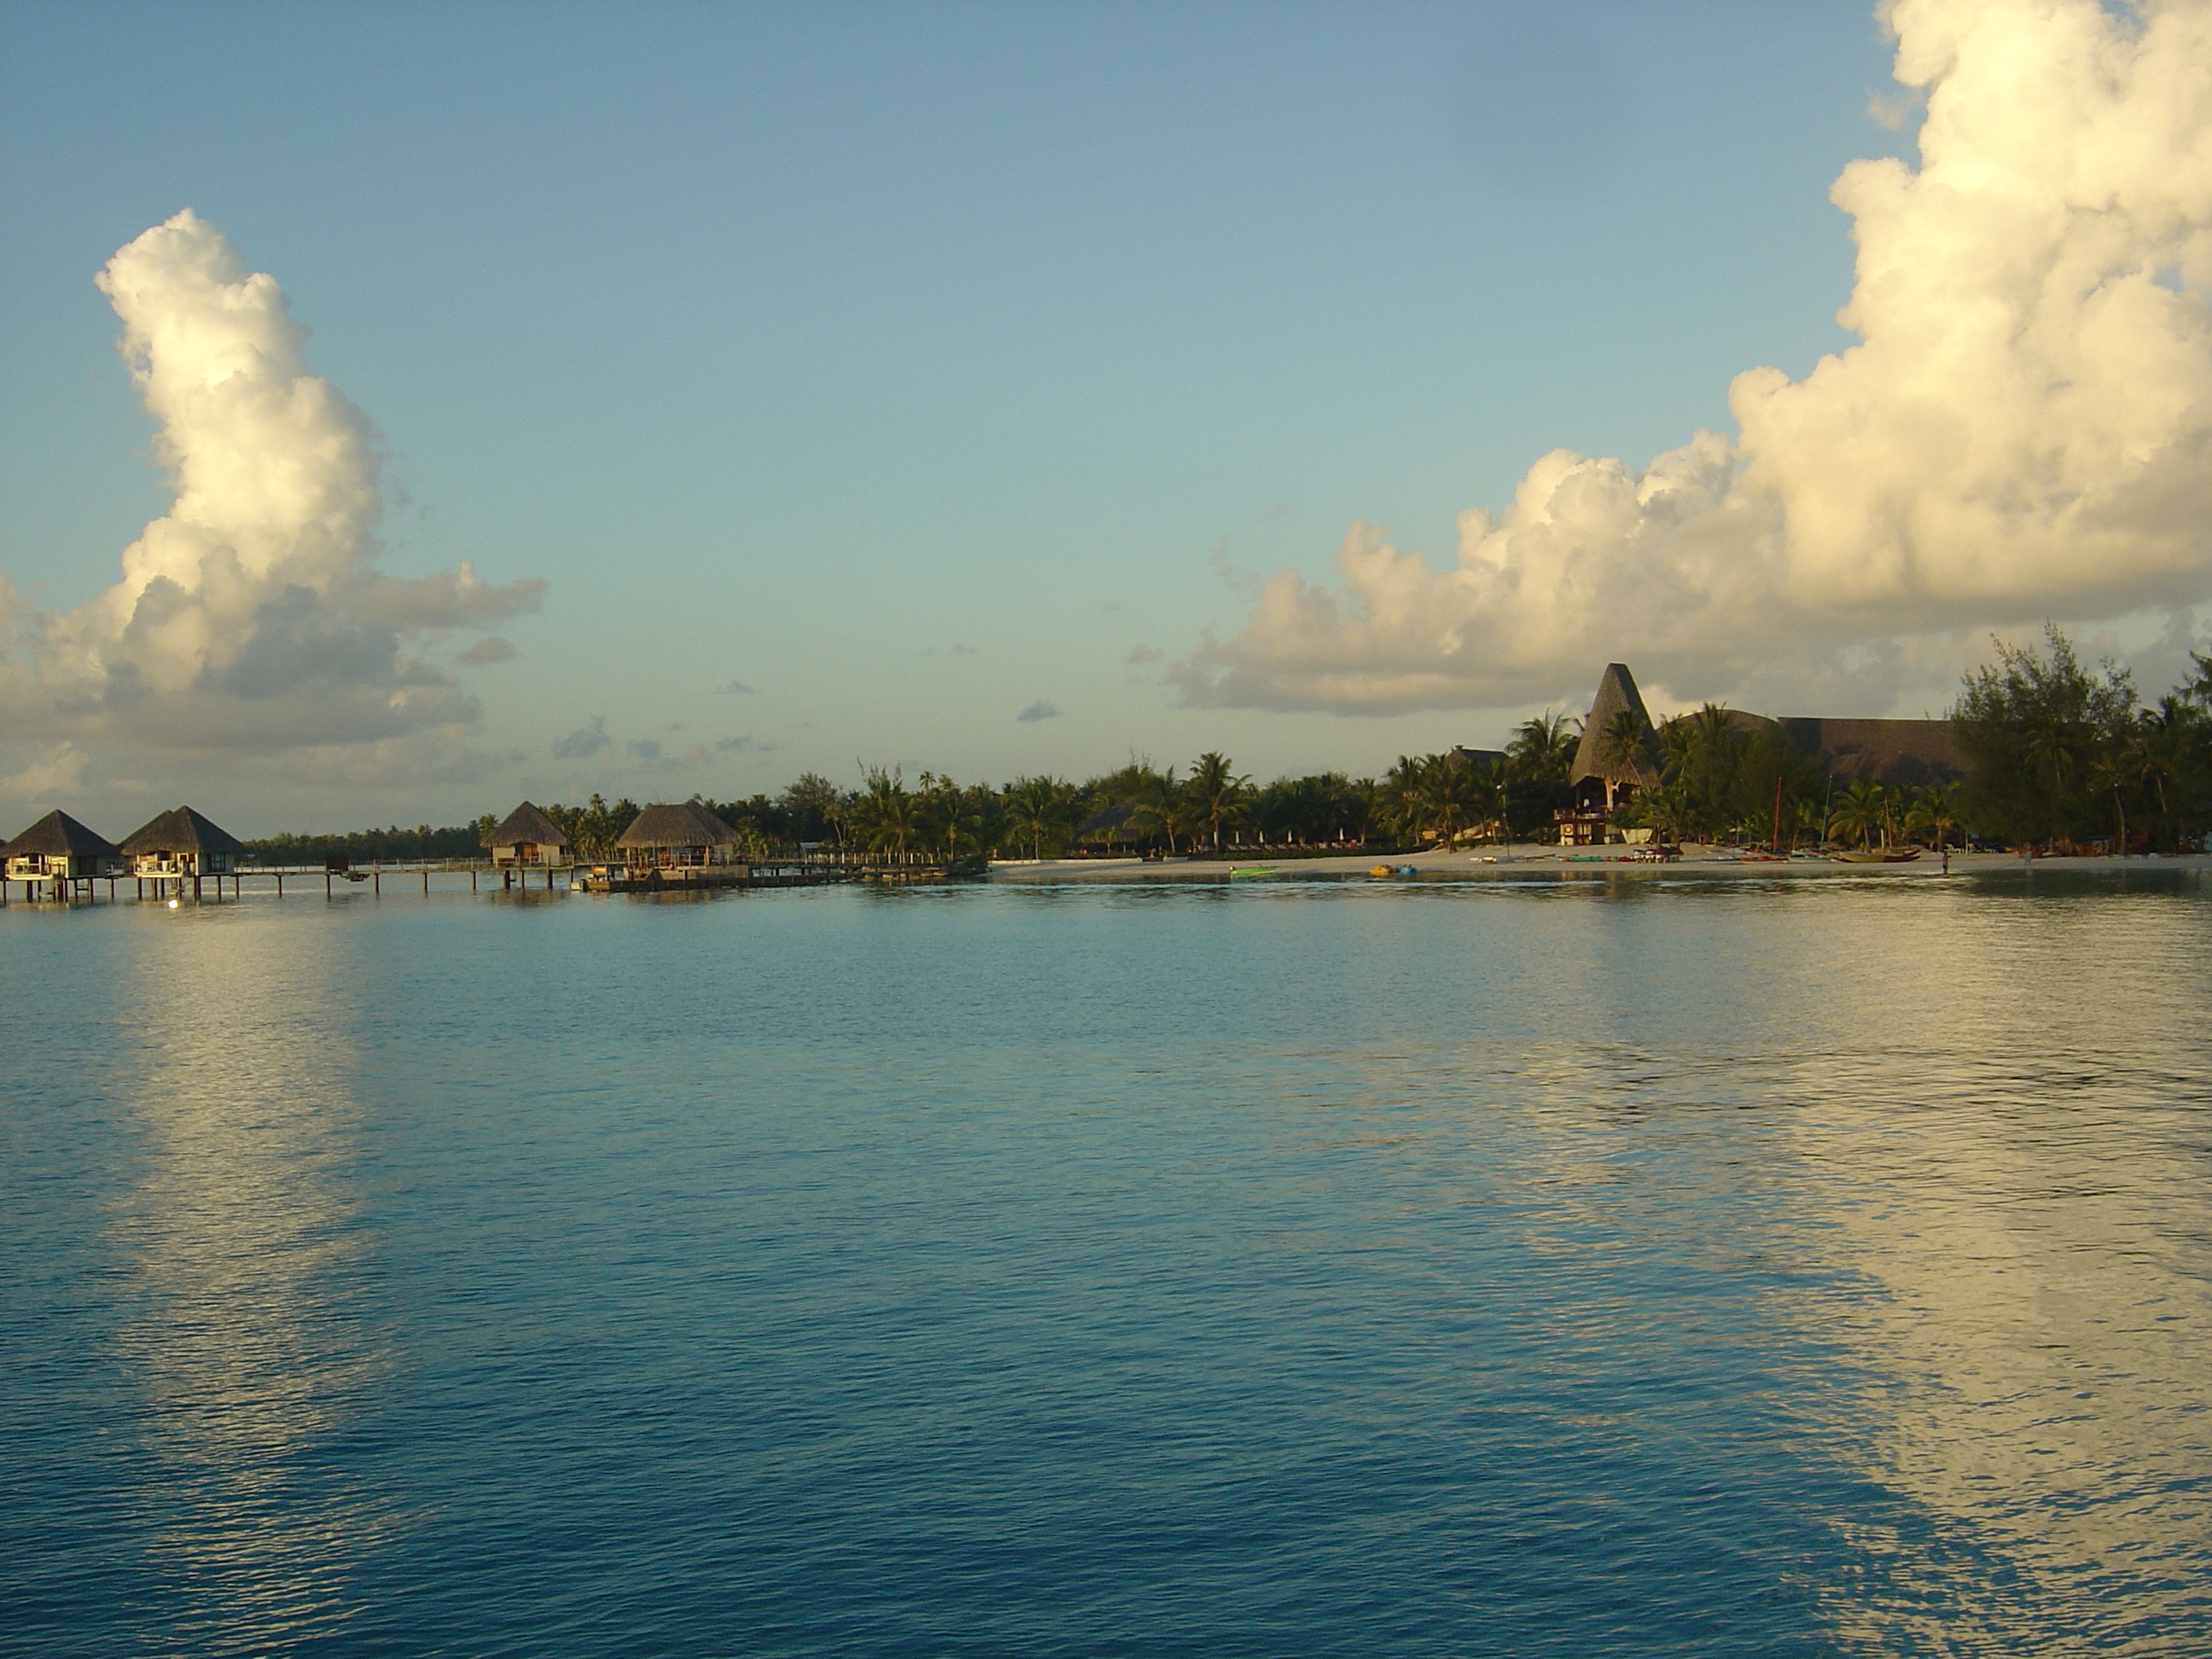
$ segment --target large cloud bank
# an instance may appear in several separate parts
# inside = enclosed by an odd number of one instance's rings
[[[410,580],[378,571],[379,458],[368,421],[304,362],[306,329],[295,320],[275,280],[249,270],[225,235],[187,210],[120,249],[95,280],[123,322],[121,349],[158,432],[155,451],[174,489],[174,504],[122,553],[122,580],[77,608],[30,617],[6,589],[11,639],[0,638],[0,702],[9,737],[194,750],[296,750],[416,741],[428,757],[430,735],[472,724],[479,707],[447,674],[408,655],[408,642],[425,630],[486,627],[538,603],[543,583],[483,586],[469,568]]]
[[[1703,432],[1643,470],[1557,450],[1531,467],[1504,514],[1462,514],[1456,565],[1443,573],[1356,525],[1340,553],[1340,587],[1319,587],[1287,571],[1267,582],[1240,636],[1207,642],[1174,677],[1194,703],[1371,713],[1523,703],[1583,687],[1613,658],[1692,696],[1741,688],[1785,658],[1806,668],[1902,636],[2057,618],[2088,621],[2203,599],[2212,572],[2212,3],[2183,0],[2109,10],[2090,0],[1897,0],[1882,11],[1898,41],[1897,80],[1926,94],[1918,171],[1893,160],[1852,162],[1831,192],[1855,222],[1856,283],[1841,319],[1861,342],[1796,381],[1764,367],[1737,376],[1729,392],[1738,438]]]

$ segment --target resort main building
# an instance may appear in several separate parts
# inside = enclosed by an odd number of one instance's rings
[[[1861,780],[1918,787],[1952,781],[1964,773],[1948,720],[1863,719],[1798,716],[1773,719],[1730,709],[1729,723],[1741,732],[1778,730],[1793,748],[1838,782]],[[1570,774],[1575,805],[1557,815],[1562,842],[1585,846],[1604,840],[1608,812],[1626,804],[1637,790],[1661,782],[1651,734],[1656,731],[1629,667],[1614,662],[1605,668],[1586,718]],[[1631,715],[1644,740],[1627,749],[1608,739],[1624,712]]]

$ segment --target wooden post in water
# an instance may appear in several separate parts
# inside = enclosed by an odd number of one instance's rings
[[[380,896],[380,861],[373,865],[373,892],[374,896]]]
[[[283,873],[280,872],[276,874],[276,895],[280,899],[283,896]]]
[[[427,896],[429,890],[429,873],[426,861],[423,866],[422,872],[423,893]]]

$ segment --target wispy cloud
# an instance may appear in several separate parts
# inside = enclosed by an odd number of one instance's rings
[[[773,742],[759,739],[749,735],[734,735],[718,739],[714,746],[717,751],[726,753],[755,752],[759,753],[772,752],[781,746]]]
[[[647,763],[658,762],[663,758],[664,746],[659,741],[649,738],[630,739],[625,745],[625,750],[631,757]]]
[[[757,688],[740,680],[733,679],[714,689],[716,695],[744,696],[756,694]]]
[[[462,665],[482,665],[512,660],[519,655],[515,647],[505,638],[496,635],[489,635],[476,641],[458,654],[454,660]]]
[[[1018,723],[1032,723],[1061,717],[1063,711],[1048,701],[1038,700],[1023,708],[1015,717]]]
[[[607,750],[613,744],[603,717],[594,716],[586,726],[554,741],[550,750],[551,757],[557,760],[573,760],[587,758]]]
[[[1156,647],[1139,645],[1131,649],[1123,660],[1133,666],[1158,662],[1164,659],[1165,653]]]

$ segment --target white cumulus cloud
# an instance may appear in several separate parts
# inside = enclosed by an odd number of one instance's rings
[[[488,626],[537,605],[544,583],[483,584],[469,566],[410,580],[379,571],[380,462],[370,422],[304,361],[305,330],[270,275],[251,271],[227,237],[188,209],[121,248],[95,279],[122,321],[121,352],[158,430],[154,450],[174,494],[173,504],[123,551],[121,580],[74,610],[31,616],[9,590],[0,698],[10,736],[82,742],[265,750],[386,744],[473,723],[478,705],[444,672],[407,654],[407,641],[422,629]],[[489,646],[460,660],[495,659]]]
[[[1361,524],[1346,537],[1334,586],[1276,574],[1235,638],[1209,638],[1172,675],[1189,702],[1361,713],[1523,703],[1582,687],[1610,659],[1688,695],[1715,695],[1765,678],[1786,659],[1808,684],[1850,659],[1929,656],[1911,637],[2056,618],[2086,622],[2202,602],[2212,580],[2212,0],[2157,0],[2110,9],[2093,0],[1895,0],[1881,12],[1897,38],[1896,77],[1907,100],[1925,99],[1917,170],[1894,160],[1853,161],[1832,186],[1858,246],[1854,291],[1840,318],[1859,341],[1796,381],[1768,367],[1739,374],[1729,392],[1737,436],[1704,432],[1642,469],[1559,450],[1534,464],[1504,512],[1462,514],[1456,562],[1442,572]]]

